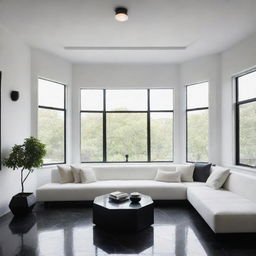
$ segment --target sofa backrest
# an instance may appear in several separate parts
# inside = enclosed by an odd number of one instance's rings
[[[177,165],[173,165],[169,164],[171,165],[131,165],[123,166],[119,165],[97,166],[90,166],[94,169],[96,176],[97,180],[152,180],[155,178],[157,170],[161,167],[175,166]],[[60,178],[59,173],[57,169],[53,169],[52,172],[51,179],[53,183],[58,183],[60,182]]]
[[[224,185],[224,188],[230,191],[240,195],[252,201],[256,202],[256,176],[238,173],[239,172],[232,171]]]
[[[52,169],[51,176],[51,182],[54,183],[59,183],[60,181],[60,176],[58,170],[59,169]]]
[[[159,166],[111,166],[107,167],[93,167],[95,173],[98,180],[153,180],[156,175],[157,170]]]

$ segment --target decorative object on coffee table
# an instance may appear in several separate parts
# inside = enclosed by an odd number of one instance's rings
[[[109,199],[114,201],[118,203],[118,202],[122,202],[127,200],[129,199],[129,195],[127,193],[118,191],[114,191],[116,192],[111,192],[109,195]]]
[[[30,174],[33,172],[34,168],[40,168],[43,164],[43,158],[46,154],[45,145],[40,142],[36,137],[30,137],[25,139],[24,143],[21,145],[15,145],[12,149],[9,157],[5,158],[3,162],[3,165],[14,170],[16,169],[20,169],[21,175],[21,192],[12,197],[11,201],[9,205],[10,209],[14,215],[24,215],[31,212],[36,202],[36,199],[33,193],[24,193],[24,184]],[[24,176],[24,171],[27,170],[25,177]]]
[[[148,227],[154,223],[154,212],[153,201],[150,196],[144,195],[141,194],[141,200],[139,204],[134,204],[129,200],[119,203],[118,204],[109,200],[109,193],[95,198],[93,205],[93,223],[100,227],[104,228],[111,231],[139,231],[147,227]]]
[[[141,194],[137,192],[133,192],[131,193],[130,194],[130,199],[132,203],[136,203],[140,202],[141,198]]]

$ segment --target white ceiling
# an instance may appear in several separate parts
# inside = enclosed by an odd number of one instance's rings
[[[64,57],[74,62],[181,62],[195,57],[219,52],[231,46],[256,31],[256,0],[123,0],[0,0],[0,24],[10,30],[18,34],[32,46],[46,50]],[[114,8],[118,6],[124,6],[128,8],[129,20],[123,23],[117,22],[114,18]],[[97,50],[75,51],[65,50],[64,46],[107,47],[128,47],[128,50],[117,49],[113,50],[105,49]],[[161,50],[157,48],[152,50],[131,50],[129,47],[161,47],[174,46],[188,46],[187,50]]]

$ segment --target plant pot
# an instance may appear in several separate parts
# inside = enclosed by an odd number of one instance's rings
[[[10,202],[9,207],[12,212],[15,216],[23,216],[31,212],[36,202],[36,199],[33,193],[19,193],[12,197],[11,201]]]

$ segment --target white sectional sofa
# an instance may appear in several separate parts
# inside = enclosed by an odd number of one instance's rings
[[[118,190],[130,193],[135,191],[152,196],[152,200],[183,200],[187,199],[187,187],[196,185],[201,186],[205,184],[198,182],[175,183],[159,182],[154,180],[158,168],[164,166],[121,166],[109,166],[107,167],[93,167],[97,178],[97,182],[90,183],[86,184],[82,183],[71,183],[61,184],[59,174],[57,169],[52,169],[52,183],[48,183],[37,189],[37,197],[38,201],[76,201],[93,200],[97,196]]]
[[[210,188],[206,186],[198,188],[198,187],[188,188],[187,193],[187,199],[204,219],[215,233],[231,233],[252,232],[256,232],[256,177],[235,172],[231,172],[222,189],[216,190]]]
[[[42,202],[65,201],[83,201],[92,200],[97,196],[118,190],[130,193],[135,191],[152,196],[152,200],[188,200],[212,229],[216,233],[256,232],[256,177],[235,172],[231,172],[222,189],[216,190],[206,186],[203,182],[186,182],[176,183],[155,181],[154,179],[157,171],[160,166],[152,166],[135,165],[131,166],[97,166],[93,167],[98,181],[86,184],[80,183],[74,183],[60,184],[60,178],[57,169],[52,170],[52,182],[44,185],[37,189],[37,199]]]

